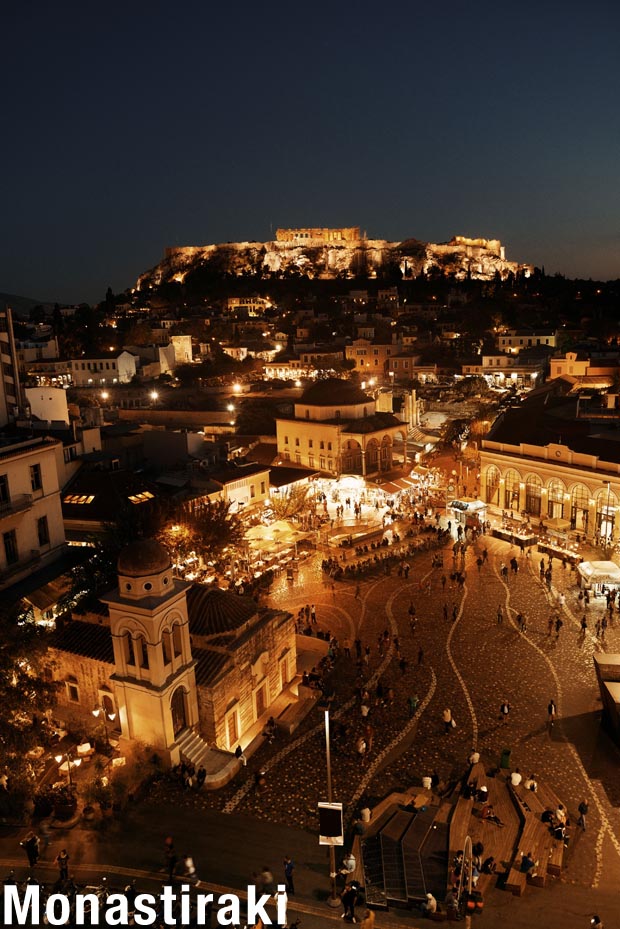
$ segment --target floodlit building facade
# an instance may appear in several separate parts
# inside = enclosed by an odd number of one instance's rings
[[[393,467],[395,443],[399,446],[405,459],[407,425],[390,412],[377,412],[375,399],[347,381],[331,378],[318,381],[307,389],[294,407],[294,416],[288,419],[276,419],[278,456],[285,462],[289,461],[308,468],[339,475],[345,473],[366,476],[388,471]]]
[[[65,549],[65,535],[61,507],[59,482],[56,461],[57,450],[62,449],[62,442],[47,438],[31,438],[22,440],[10,439],[0,444],[0,588],[4,589],[32,572],[35,568],[43,566],[59,557]]]

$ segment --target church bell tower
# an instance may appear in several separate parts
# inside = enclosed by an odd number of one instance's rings
[[[130,545],[121,552],[118,561],[118,591],[112,591],[100,599],[108,605],[114,653],[115,670],[112,676],[123,736],[131,740],[138,740],[153,746],[170,764],[178,763],[180,755],[177,741],[182,732],[198,724],[198,706],[194,665],[191,649],[186,593],[189,584],[173,577],[169,554],[161,544],[154,540],[141,540]]]

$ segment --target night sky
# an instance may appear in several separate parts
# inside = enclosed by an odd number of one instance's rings
[[[116,292],[134,284],[138,274],[160,261],[165,246],[270,238],[276,226],[359,225],[372,237],[394,240],[411,237],[438,243],[458,234],[501,238],[511,259],[544,265],[547,272],[606,279],[620,277],[620,6],[617,1],[472,3],[366,2],[184,2],[24,2],[4,6],[2,26],[2,184],[0,236],[0,290],[45,300],[99,301],[109,284]]]

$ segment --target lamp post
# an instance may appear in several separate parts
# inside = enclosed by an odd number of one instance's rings
[[[102,713],[102,718],[105,736],[106,747],[110,749],[110,743],[108,729],[108,721],[113,722],[116,717],[116,712],[109,713],[106,709],[102,702],[96,706],[92,711],[93,717],[98,718]]]
[[[607,487],[607,502],[605,516],[605,549],[607,554],[611,546],[611,538],[613,530],[610,519],[610,495],[611,481],[608,480],[603,482]]]
[[[80,758],[73,758],[71,754],[69,752],[60,754],[54,756],[57,763],[60,765],[65,758],[67,763],[68,783],[71,787],[73,782],[72,783],[71,769],[72,765],[76,767],[80,766],[82,759]]]
[[[331,764],[330,739],[330,732],[329,709],[325,709],[325,716],[326,759],[327,775],[327,781],[328,803],[333,803],[332,787]],[[338,906],[338,900],[336,890],[336,878],[335,849],[333,844],[329,844],[329,862],[331,889],[329,901],[329,906]]]

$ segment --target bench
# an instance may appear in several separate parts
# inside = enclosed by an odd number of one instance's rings
[[[548,861],[553,839],[547,826],[538,819],[531,813],[526,813],[525,822],[520,839],[519,847],[514,859],[512,869],[520,868],[522,853],[531,853],[532,858],[538,863],[534,874],[527,874],[527,882],[537,886],[544,887],[546,883]]]
[[[515,896],[521,896],[527,884],[527,877],[525,873],[521,872],[518,868],[512,867],[509,871],[506,880],[505,889],[509,891]]]
[[[298,700],[289,704],[277,717],[275,721],[278,729],[289,735],[294,732],[322,695],[321,691],[316,689],[299,686],[300,696]]]
[[[511,785],[512,792],[523,811],[539,818],[545,809],[556,809],[559,803],[558,798],[550,788],[540,785],[536,792],[523,788],[521,784],[516,787]],[[541,823],[547,831],[550,844],[548,849],[546,873],[553,876],[560,876],[563,862],[564,848],[564,842],[555,839],[546,824]]]
[[[463,850],[466,838],[469,833],[469,827],[474,803],[473,799],[467,799],[460,795],[454,808],[450,822],[449,840],[450,854],[449,862],[450,868],[458,850]]]
[[[525,788],[522,784],[515,786],[511,784],[510,787],[521,805],[525,810],[534,813],[543,814],[545,807],[537,793]]]

